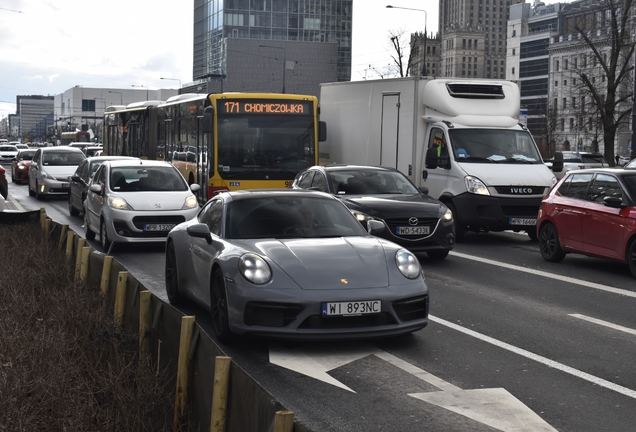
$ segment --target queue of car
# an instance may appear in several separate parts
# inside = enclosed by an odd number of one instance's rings
[[[455,244],[453,212],[394,168],[344,165],[314,166],[299,172],[288,190],[222,192],[200,206],[196,196],[201,186],[189,184],[171,163],[127,157],[87,157],[78,147],[35,148],[27,177],[30,195],[67,194],[70,215],[83,214],[87,240],[98,237],[105,251],[113,243],[166,242],[165,280],[169,302],[177,304],[188,298],[210,310],[216,340],[228,341],[237,335],[254,335],[292,339],[328,339],[388,336],[414,332],[428,323],[428,290],[416,254],[425,253],[432,259],[444,259]],[[570,252],[625,262],[636,276],[636,160],[626,165],[624,169],[607,168],[602,160],[600,168],[567,170],[542,200],[536,230],[541,257],[550,262],[562,261]],[[24,179],[16,173],[29,163],[27,150],[20,151],[12,163],[12,179],[18,183]]]

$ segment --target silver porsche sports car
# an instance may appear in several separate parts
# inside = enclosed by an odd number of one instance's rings
[[[373,236],[367,232],[342,202],[330,195],[320,192],[289,190],[252,190],[222,193],[209,200],[195,218],[178,225],[170,231],[166,245],[165,279],[169,302],[176,304],[186,297],[211,310],[214,334],[219,342],[227,342],[234,335],[250,335],[285,339],[318,340],[392,336],[417,331],[427,325],[429,304],[428,291],[420,264],[413,254],[395,243]],[[381,222],[374,221],[368,227],[371,232],[384,228]]]

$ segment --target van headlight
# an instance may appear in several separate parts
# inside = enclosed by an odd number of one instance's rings
[[[239,259],[238,267],[241,274],[245,279],[252,283],[259,285],[267,283],[271,278],[271,269],[265,260],[261,257],[252,253],[248,253],[241,256]]]
[[[472,176],[467,176],[464,178],[467,191],[470,193],[482,195],[490,195],[489,191],[483,182],[477,178]]]
[[[410,252],[405,249],[401,249],[396,252],[395,258],[397,267],[404,276],[409,279],[416,279],[421,273],[421,268],[419,262],[415,256]]]

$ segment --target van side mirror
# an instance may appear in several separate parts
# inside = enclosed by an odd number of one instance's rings
[[[202,129],[204,133],[213,133],[214,129],[214,108],[210,106],[205,108],[203,116],[202,125]]]
[[[552,171],[555,172],[562,172],[563,170],[564,165],[563,158],[563,153],[561,152],[555,152],[553,159],[552,167]]]
[[[432,147],[428,148],[426,152],[425,163],[426,168],[431,169],[436,169],[438,165],[438,161],[437,152],[436,148]]]

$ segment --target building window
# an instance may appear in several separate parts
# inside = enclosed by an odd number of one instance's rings
[[[559,60],[555,60],[555,71],[557,71],[558,73],[559,69]]]
[[[564,97],[562,100],[562,109],[566,109],[567,107],[567,98]]]
[[[574,120],[575,119],[571,118],[569,120],[569,125],[570,131],[573,131],[574,129]]]

